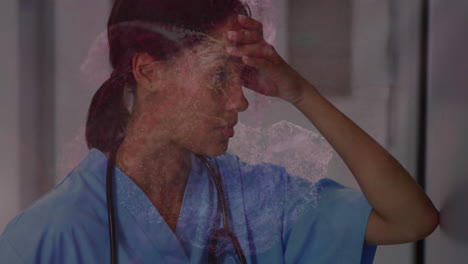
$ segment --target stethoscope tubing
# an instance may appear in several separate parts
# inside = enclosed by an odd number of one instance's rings
[[[115,221],[114,217],[115,215],[114,211],[113,194],[113,174],[115,161],[115,157],[116,153],[113,151],[111,154],[107,163],[106,180],[106,194],[108,218],[108,224],[110,247],[110,264],[117,264],[117,240],[115,228]]]

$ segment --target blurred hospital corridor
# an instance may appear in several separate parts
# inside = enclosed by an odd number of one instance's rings
[[[377,1],[365,0],[246,0],[252,7],[253,16],[265,26],[265,39],[274,45],[279,54],[307,79],[314,82],[325,97],[383,146],[397,159],[422,187],[440,212],[440,225],[428,238],[417,242],[398,245],[378,245],[374,260],[375,264],[457,264],[468,263],[468,172],[466,160],[468,156],[468,43],[468,0],[381,0]],[[0,233],[9,221],[60,182],[88,153],[85,141],[85,120],[91,97],[111,72],[107,57],[106,19],[111,7],[111,0],[1,0],[0,5],[1,20],[0,121],[0,142],[2,149],[0,156]],[[273,162],[282,166],[295,175],[314,181],[328,177],[350,187],[360,189],[358,184],[344,163],[310,122],[298,111],[282,101],[264,97],[245,89],[250,108],[239,115],[239,124],[228,151],[250,162]],[[283,131],[289,137],[278,139],[277,130]],[[315,144],[304,144],[304,139],[310,139]]]

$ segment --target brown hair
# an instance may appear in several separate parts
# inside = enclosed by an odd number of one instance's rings
[[[124,101],[124,89],[129,86],[133,94],[135,90],[135,80],[132,73],[131,62],[134,55],[139,52],[146,52],[158,60],[166,60],[174,56],[184,47],[193,46],[201,40],[200,35],[187,35],[182,43],[176,43],[165,35],[148,29],[142,26],[136,26],[150,23],[181,28],[202,33],[207,33],[226,20],[230,15],[238,13],[250,16],[250,9],[239,0],[114,0],[112,10],[107,25],[107,30],[109,46],[109,58],[113,71],[109,79],[103,83],[93,97],[88,112],[86,127],[86,139],[88,148],[96,148],[105,153],[114,150],[125,135],[125,128],[130,117],[130,113]]]

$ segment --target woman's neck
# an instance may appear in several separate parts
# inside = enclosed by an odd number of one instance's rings
[[[160,144],[157,148],[148,144],[136,144],[128,134],[116,154],[116,166],[135,182],[145,194],[171,229],[175,232],[184,196],[187,180],[191,170],[191,159],[192,157],[190,152],[173,146]]]
[[[154,110],[150,109],[141,109],[137,106],[141,104],[136,104],[133,115],[127,126],[125,138],[119,148],[116,154],[116,165],[139,186],[148,196],[152,196],[166,192],[177,193],[182,192],[185,188],[185,184],[191,169],[191,161],[192,153],[188,150],[170,140],[171,131],[164,123]]]
[[[127,135],[126,139],[122,143],[116,155],[116,165],[139,186],[149,196],[153,196],[159,194],[168,195],[175,192],[178,193],[185,189],[185,185],[191,169],[191,152],[182,148],[169,144],[159,144],[156,146],[146,142],[142,142],[131,137],[131,135]]]

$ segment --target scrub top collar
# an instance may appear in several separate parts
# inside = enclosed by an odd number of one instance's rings
[[[209,235],[213,230],[221,227],[221,221],[215,216],[219,213],[218,206],[218,195],[209,171],[200,159],[192,153],[191,158],[192,165],[185,189],[183,201],[180,211],[175,233],[171,229],[145,194],[130,178],[117,167],[114,167],[114,204],[116,208],[118,236],[125,237],[131,236],[125,220],[131,218],[147,237],[146,238],[154,248],[141,253],[152,255],[156,254],[168,263],[180,263],[201,262],[205,250],[210,241]],[[214,168],[219,171],[222,179],[229,210],[233,231],[236,235],[247,257],[249,250],[242,245],[248,245],[247,229],[241,183],[233,178],[241,175],[234,175],[235,171],[226,159],[225,155],[217,157],[206,157]],[[101,175],[100,180],[105,184],[107,157],[100,151],[96,149],[91,149],[90,158],[95,165],[91,166],[97,175]],[[222,239],[217,243],[221,251],[233,252],[230,240]],[[231,254],[226,254],[224,258],[232,258]]]

